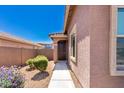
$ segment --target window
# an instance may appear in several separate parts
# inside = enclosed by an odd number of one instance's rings
[[[111,34],[110,38],[111,37],[110,41],[111,39],[110,46],[110,60],[111,64],[110,65],[111,71],[111,75],[115,76],[119,76],[124,75],[124,6],[112,6],[111,15],[111,32],[110,36]]]
[[[71,56],[74,57],[75,57],[76,53],[75,55],[76,51],[75,52],[76,48],[75,50],[76,46],[76,43],[75,45],[76,37],[75,39],[75,34],[74,32],[71,36]]]
[[[75,24],[72,29],[71,33],[70,34],[70,57],[72,62],[76,62],[76,24]]]

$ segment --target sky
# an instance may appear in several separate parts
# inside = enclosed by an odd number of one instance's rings
[[[62,32],[64,27],[64,20],[65,6],[60,5],[58,6],[51,5],[51,6],[42,5],[40,6],[0,6],[0,32],[2,32],[7,33],[20,38],[30,41],[35,42],[35,43],[38,42],[49,43],[53,41],[49,38],[49,34],[52,33],[58,32]]]

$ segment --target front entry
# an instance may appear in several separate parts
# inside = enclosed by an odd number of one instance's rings
[[[64,40],[60,41],[58,43],[58,60],[66,60],[66,54],[67,56],[66,49],[66,41]]]

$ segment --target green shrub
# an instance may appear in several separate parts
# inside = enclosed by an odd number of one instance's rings
[[[33,63],[36,69],[40,70],[41,71],[47,70],[46,69],[48,65],[48,61],[47,57],[46,57],[42,55],[38,55],[35,59],[34,57],[34,62]]]
[[[35,68],[34,63],[33,65],[34,59],[28,59],[26,62],[27,66],[28,64],[30,68],[31,69]]]

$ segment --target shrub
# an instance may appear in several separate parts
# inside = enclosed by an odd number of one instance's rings
[[[20,72],[16,66],[11,66],[10,68],[2,66],[0,69],[0,87],[5,88],[20,88],[24,87],[25,78],[24,77],[21,72]]]
[[[26,62],[27,65],[29,65],[30,69],[34,69],[35,67],[33,63],[34,61],[34,59],[28,59]]]
[[[35,59],[34,57],[34,62],[33,63],[36,69],[40,70],[41,71],[47,70],[46,69],[48,65],[48,61],[47,57],[40,55],[38,55]]]

